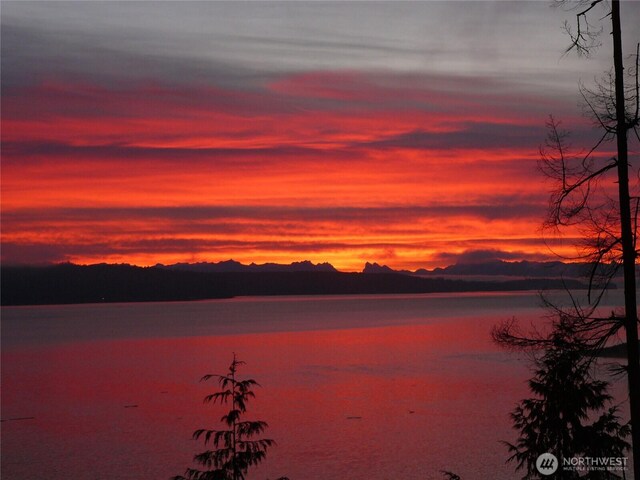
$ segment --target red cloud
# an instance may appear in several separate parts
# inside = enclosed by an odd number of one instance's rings
[[[528,252],[539,253],[537,209],[545,203],[536,193],[545,190],[541,183],[533,181],[537,156],[538,118],[520,115],[535,99],[500,93],[497,85],[462,79],[448,79],[454,84],[408,76],[355,72],[318,72],[284,77],[261,88],[238,90],[198,85],[171,88],[155,84],[121,84],[109,88],[80,81],[46,81],[35,87],[3,90],[3,130],[2,223],[5,261],[50,258],[83,262],[107,260],[146,263],[233,258],[250,261],[299,260],[301,255],[315,261],[331,261],[340,267],[353,268],[383,252],[394,252],[393,262],[423,266],[441,249],[504,248],[524,238]],[[202,206],[213,209],[240,205],[263,211],[258,218],[230,208],[227,218],[193,218]],[[183,209],[180,218],[161,208],[178,206]],[[485,202],[498,193],[509,202]],[[287,208],[300,208],[300,215]]]

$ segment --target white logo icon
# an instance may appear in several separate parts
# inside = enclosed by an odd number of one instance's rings
[[[544,453],[539,456],[536,461],[536,468],[539,473],[544,476],[548,476],[551,475],[557,471],[559,464],[558,460],[554,454],[548,453]]]

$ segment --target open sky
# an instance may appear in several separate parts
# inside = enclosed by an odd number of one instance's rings
[[[610,68],[610,36],[603,33],[601,49],[590,59],[563,54],[569,42],[562,23],[576,16],[545,1],[347,2],[1,2],[2,157],[2,262],[7,263],[73,262],[78,263],[121,262],[146,265],[233,259],[244,262],[326,261],[343,270],[359,270],[367,260],[410,269],[448,265],[461,258],[544,259],[555,258],[540,232],[550,186],[535,168],[549,113],[574,131],[574,142],[586,146],[598,135],[581,115],[578,81],[591,82]],[[640,2],[623,2],[625,42],[631,48],[640,36]],[[558,253],[569,247],[551,242]]]

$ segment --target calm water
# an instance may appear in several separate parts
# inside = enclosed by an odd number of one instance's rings
[[[488,338],[492,324],[515,316],[526,322],[535,322],[542,315],[535,293],[391,296],[245,298],[204,302],[26,307],[2,308],[2,479],[167,479],[191,466],[191,457],[205,449],[189,437],[197,427],[217,428],[223,408],[203,405],[201,398],[215,388],[197,381],[204,373],[224,373],[234,352],[248,364],[240,372],[262,384],[248,416],[269,422],[268,436],[279,443],[249,478],[261,480],[286,475],[293,480],[360,479],[441,479],[440,470],[454,470],[466,479],[491,480],[518,478],[511,465],[503,465],[508,453],[498,441],[516,439],[507,416],[517,401],[527,395],[528,370],[522,358],[499,350]]]

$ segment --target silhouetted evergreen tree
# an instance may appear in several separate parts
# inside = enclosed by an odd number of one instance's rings
[[[203,376],[201,381],[217,379],[220,390],[206,396],[203,402],[230,405],[231,409],[221,418],[224,428],[220,430],[214,429],[197,429],[193,435],[194,439],[204,439],[205,446],[212,444],[214,449],[205,451],[194,456],[194,461],[202,466],[204,470],[188,468],[184,476],[175,476],[172,480],[244,480],[250,467],[258,465],[266,456],[268,448],[274,445],[275,441],[271,439],[255,439],[254,437],[263,433],[268,426],[266,422],[244,420],[242,416],[246,413],[248,401],[254,397],[253,388],[260,385],[253,379],[239,380],[237,376],[238,367],[245,364],[234,356],[227,375],[210,374]]]
[[[559,459],[578,456],[591,457],[623,457],[630,444],[625,439],[630,433],[629,424],[620,425],[616,406],[608,406],[613,398],[607,393],[608,382],[593,378],[591,358],[585,355],[585,344],[574,333],[570,327],[564,328],[561,323],[550,335],[543,353],[534,359],[534,376],[529,381],[529,388],[535,397],[522,400],[511,414],[514,427],[520,434],[515,444],[506,443],[512,454],[508,461],[517,462],[517,470],[526,470],[523,479],[541,478],[536,468],[536,461],[543,453],[552,453]],[[565,479],[583,478],[596,479],[612,478],[608,472],[592,471],[581,477],[578,472],[564,471],[561,466],[552,478]]]

